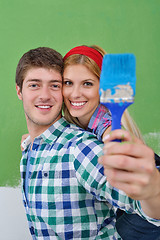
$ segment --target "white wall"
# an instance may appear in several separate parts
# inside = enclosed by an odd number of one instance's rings
[[[28,227],[27,218],[26,220],[25,210],[23,206],[22,199],[21,191],[19,187],[15,188],[7,187],[0,187],[0,239],[3,240],[31,240],[32,238],[30,235]]]

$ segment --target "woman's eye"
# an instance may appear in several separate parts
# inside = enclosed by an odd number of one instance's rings
[[[64,81],[64,85],[68,85],[66,86],[72,85],[72,82],[70,81]]]
[[[84,85],[87,86],[93,86],[93,83],[89,82],[85,82]]]

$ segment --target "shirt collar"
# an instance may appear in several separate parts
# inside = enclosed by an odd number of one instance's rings
[[[89,132],[91,128],[92,130],[93,126],[93,123],[95,119],[97,116],[98,112],[102,105],[100,104],[99,104],[94,112],[91,117],[89,123],[87,127],[87,129]]]
[[[66,119],[62,117],[62,118],[57,121],[52,125],[43,133],[39,136],[41,138],[46,142],[49,144],[53,144],[53,143],[62,133],[65,127],[68,126],[68,127],[70,126],[68,122],[65,120]]]
[[[34,142],[37,143],[42,143],[44,141],[48,143],[49,144],[53,144],[53,143],[60,135],[63,131],[66,126],[70,127],[69,126],[69,123],[65,120],[66,119],[62,117],[62,118],[57,121],[52,125],[44,132],[39,136],[35,138]],[[24,149],[23,151],[27,150],[30,145],[31,141],[30,140],[30,135],[28,138],[24,140],[22,144],[23,144],[23,149]]]

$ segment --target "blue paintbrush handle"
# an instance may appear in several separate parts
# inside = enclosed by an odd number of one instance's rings
[[[110,110],[112,117],[112,130],[121,129],[121,120],[123,113],[127,107],[131,105],[133,102],[116,103],[107,102],[105,103],[101,103],[104,105]],[[115,140],[118,141],[120,140]]]

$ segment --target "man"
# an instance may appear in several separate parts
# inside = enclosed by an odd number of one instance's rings
[[[98,141],[93,135],[68,123],[65,119],[61,117],[62,97],[62,79],[63,61],[61,55],[54,50],[49,48],[38,48],[29,51],[23,55],[18,64],[16,72],[16,88],[19,99],[23,101],[23,105],[28,129],[31,138],[31,142],[24,151],[21,163],[22,189],[27,217],[31,234],[33,239],[105,239],[121,239],[118,235],[115,228],[116,210],[118,208],[124,209],[130,213],[135,212],[152,223],[160,225],[160,221],[152,219],[156,217],[159,219],[160,214],[155,211],[155,207],[148,200],[151,196],[151,190],[147,196],[135,191],[135,199],[146,199],[141,202],[131,199],[122,191],[110,185],[103,173],[104,168],[106,174],[112,174],[112,168],[106,169],[106,160],[107,154],[101,160],[105,167],[98,163],[98,159],[102,154],[103,144]],[[160,180],[159,175],[154,167],[152,176],[146,172],[139,173],[142,179],[151,176],[145,184],[137,183],[138,188],[150,189],[153,185],[152,179],[158,184]],[[156,207],[160,205],[158,189],[154,195]],[[131,166],[127,164],[126,171],[132,170]],[[108,178],[112,183],[112,177]],[[120,186],[123,191],[124,186]],[[143,212],[148,214],[148,218]],[[128,187],[126,191],[128,194]]]

